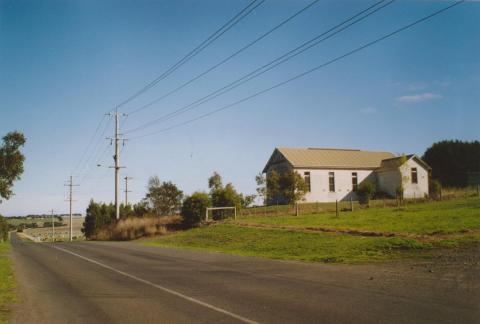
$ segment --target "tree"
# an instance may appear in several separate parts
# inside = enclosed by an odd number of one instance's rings
[[[263,173],[259,173],[255,178],[257,185],[256,191],[257,191],[258,196],[262,198],[264,206],[267,202],[267,181],[265,176]]]
[[[147,201],[143,200],[142,201],[138,203],[133,205],[133,215],[137,217],[141,217],[145,216],[148,212],[148,205]]]
[[[208,180],[208,183],[209,189],[213,190],[217,190],[218,189],[223,188],[222,179],[220,175],[220,174],[215,171],[212,175]]]
[[[0,217],[0,242],[6,241],[8,240],[8,236],[9,228],[8,224],[5,218],[1,216]]]
[[[356,192],[359,199],[359,203],[362,205],[368,205],[370,201],[373,197],[375,195],[376,187],[374,183],[369,181],[363,181],[358,187]]]
[[[220,175],[215,171],[212,176],[209,178],[208,182],[210,190],[210,197],[213,207],[235,207],[238,209],[245,207],[252,203],[255,198],[251,196],[244,197],[243,194],[237,192],[233,185],[234,184],[229,183],[223,187],[222,179]],[[219,219],[223,218],[225,211],[221,210],[213,211],[213,219]]]
[[[267,174],[266,181],[266,192],[267,204],[277,204],[281,201],[280,184],[280,174],[276,171],[274,170]]]
[[[208,194],[204,192],[194,192],[193,194],[185,198],[182,206],[181,213],[185,225],[190,227],[198,225],[201,221],[206,211],[207,207],[211,206],[210,198]]]
[[[175,213],[180,209],[183,196],[183,192],[174,184],[171,182],[161,182],[157,176],[149,178],[148,188],[148,192],[146,196],[146,199],[150,208],[151,208],[156,215],[161,216],[171,215]]]
[[[241,206],[244,208],[246,208],[252,205],[254,202],[256,198],[256,195],[246,195],[240,194],[241,198]]]
[[[409,175],[408,177],[408,172],[409,168],[407,163],[408,159],[406,155],[402,154],[400,157],[399,161],[400,179],[400,183],[398,187],[396,189],[396,197],[402,201],[403,201],[404,195],[404,188],[405,188],[404,184],[408,183],[410,179]]]
[[[294,171],[284,171],[279,173],[275,171],[271,171],[267,177],[267,191],[269,203],[276,203],[291,204],[296,203],[304,198],[307,191],[307,186],[304,180],[298,172]]]
[[[95,203],[92,198],[86,211],[86,215],[85,220],[83,224],[82,232],[85,234],[86,238],[93,238],[98,232],[101,229],[105,226],[115,222],[115,208],[113,204]]]
[[[3,137],[3,144],[0,148],[0,196],[8,200],[13,194],[12,188],[14,181],[19,180],[24,170],[23,166],[25,158],[23,154],[21,153],[20,148],[24,146],[26,140],[23,134],[15,131],[9,133]]]
[[[469,175],[476,173],[480,173],[480,141],[465,142],[457,140],[445,140],[435,143],[425,151],[422,159],[432,167],[432,178],[440,180],[442,186],[459,187],[464,187],[468,185]]]

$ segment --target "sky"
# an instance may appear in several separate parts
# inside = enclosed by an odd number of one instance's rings
[[[479,140],[480,100],[480,1],[466,2],[392,37],[289,83],[234,106],[181,126],[171,128],[258,92],[344,54],[452,3],[448,1],[396,1],[307,51],[233,90],[174,118],[132,131],[136,128],[187,105],[282,55],[375,3],[371,1],[347,1],[321,0],[269,35],[216,69],[175,93],[136,113],[127,114],[165,94],[226,58],[311,2],[300,0],[267,0],[202,51],[146,92],[119,108],[121,129],[127,139],[121,149],[121,177],[129,176],[129,202],[136,202],[144,198],[148,178],[157,175],[161,180],[175,182],[187,195],[197,190],[207,190],[207,179],[215,170],[244,194],[256,193],[255,175],[261,171],[275,147],[311,147],[350,148],[422,155],[434,142],[446,139]],[[46,214],[52,208],[57,213],[68,213],[66,180],[74,175],[74,212],[84,213],[90,199],[111,202],[114,196],[113,149],[106,138],[114,135],[113,119],[105,114],[158,77],[249,4],[248,0],[154,0],[0,0],[0,135],[16,130],[24,133],[28,141],[23,150],[26,157],[24,174],[14,187],[15,197],[0,204],[0,215]]]

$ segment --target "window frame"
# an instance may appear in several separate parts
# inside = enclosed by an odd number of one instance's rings
[[[304,171],[304,180],[307,188],[307,192],[311,192],[311,172],[309,171]],[[307,182],[307,178],[308,176],[308,180]]]
[[[335,192],[335,172],[330,172],[328,173],[329,183],[329,192]]]
[[[356,172],[352,172],[352,191],[354,191],[354,192],[358,190],[358,173]]]
[[[411,183],[414,184],[418,184],[418,169],[416,167],[412,167],[411,170]]]

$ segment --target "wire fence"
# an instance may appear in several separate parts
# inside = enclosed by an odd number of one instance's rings
[[[351,211],[368,208],[400,208],[421,203],[434,203],[438,201],[457,199],[466,199],[480,197],[479,186],[464,188],[447,188],[442,190],[439,194],[437,199],[429,198],[393,199],[371,199],[367,205],[362,205],[357,201],[352,201],[346,200],[335,202],[310,202],[312,203],[301,202],[296,204],[282,205],[259,206],[255,207],[245,208],[239,211],[239,217],[262,216],[276,216],[299,215],[342,212]]]

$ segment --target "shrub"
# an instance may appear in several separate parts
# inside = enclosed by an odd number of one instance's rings
[[[180,216],[160,216],[158,217],[132,217],[124,218],[116,222],[103,227],[95,235],[90,237],[91,239],[100,240],[131,240],[147,236],[164,235],[170,230],[177,230],[181,221]]]
[[[8,230],[9,232],[8,224],[5,218],[1,216],[0,217],[0,242],[5,241],[7,241],[8,237]]]
[[[374,196],[376,189],[375,184],[369,181],[363,181],[359,186],[357,190],[357,194],[359,199],[359,203],[362,205],[367,205],[372,197]]]
[[[429,182],[429,194],[431,198],[436,199],[440,199],[441,197],[441,193],[442,187],[440,181],[436,179],[430,179]]]
[[[210,206],[211,204],[208,194],[203,192],[194,192],[192,195],[187,197],[184,201],[181,210],[181,214],[183,218],[183,222],[185,225],[190,227],[198,225],[201,221],[204,214],[205,214],[206,208]]]

